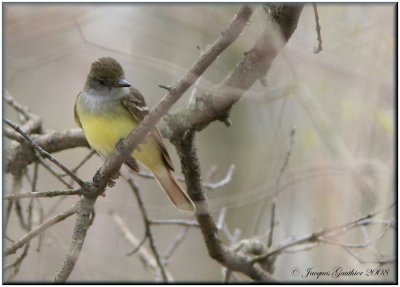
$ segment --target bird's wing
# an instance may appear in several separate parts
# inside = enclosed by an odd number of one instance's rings
[[[127,109],[137,121],[137,122],[141,122],[145,116],[150,112],[145,102],[143,95],[135,88],[131,87],[130,90],[130,94],[126,96],[122,100],[122,102]],[[174,170],[173,165],[160,133],[156,126],[151,133],[152,136],[158,145],[163,157],[164,161],[168,167],[172,170]]]
[[[77,127],[78,125],[81,129],[82,127],[79,117],[77,110],[77,102],[79,98],[80,94],[81,93],[79,93],[76,98],[75,104],[74,107],[74,116],[75,122],[77,125]]]

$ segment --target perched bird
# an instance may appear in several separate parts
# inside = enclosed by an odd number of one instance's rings
[[[83,91],[78,94],[75,104],[74,113],[76,122],[83,130],[89,145],[105,159],[113,152],[118,142],[128,136],[131,131],[135,129],[145,116],[149,112],[142,94],[125,79],[123,67],[114,59],[107,57],[99,59],[92,64]],[[189,211],[195,211],[194,204],[180,186],[173,172],[174,168],[162,138],[157,128],[154,128],[144,140],[125,162],[135,172],[139,171],[138,161],[150,170],[173,204],[179,209]]]

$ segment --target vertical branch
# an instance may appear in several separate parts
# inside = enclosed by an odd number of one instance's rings
[[[279,187],[281,178],[289,162],[290,156],[291,156],[294,143],[295,131],[296,133],[295,127],[293,127],[290,134],[290,145],[288,150],[283,164],[281,168],[275,183],[276,190],[274,193],[272,201],[271,215],[270,222],[270,229],[267,243],[267,247],[271,247],[273,238],[275,224],[276,210],[277,201],[280,189]]]
[[[196,148],[194,144],[194,138],[195,134],[194,130],[189,130],[181,136],[175,137],[173,143],[176,147],[180,158],[183,173],[185,177],[188,193],[190,197],[196,205],[196,217],[200,227],[209,255],[224,266],[231,270],[241,272],[253,279],[261,281],[273,281],[274,279],[272,275],[262,269],[259,265],[251,263],[251,259],[247,256],[243,256],[233,251],[224,245],[218,234],[218,229],[216,224],[210,213],[206,197],[202,189],[200,173],[200,168]]]
[[[90,216],[97,198],[97,197],[90,198],[84,197],[77,203],[77,218],[74,229],[71,243],[65,258],[62,266],[57,272],[54,279],[55,282],[65,282],[69,277],[80,255],[81,250],[89,227],[92,222]]]
[[[318,46],[316,47],[314,47],[314,53],[316,54],[322,51],[322,42],[321,31],[321,27],[319,21],[319,17],[317,8],[317,4],[315,3],[313,3],[314,17],[315,15],[316,29],[317,34]]]
[[[146,235],[148,237],[150,246],[155,258],[162,277],[164,281],[164,282],[168,282],[168,277],[163,263],[161,259],[161,257],[155,244],[155,240],[150,226],[151,222],[148,216],[147,211],[144,205],[138,186],[134,183],[132,179],[128,179],[128,183],[133,191],[138,203],[139,207],[141,211],[144,222]]]

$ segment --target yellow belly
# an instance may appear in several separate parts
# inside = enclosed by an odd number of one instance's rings
[[[126,109],[121,106],[114,109],[111,113],[93,114],[85,112],[78,108],[78,112],[81,124],[88,142],[92,148],[106,158],[113,152],[118,142],[122,139],[126,138],[132,130],[136,128],[138,124],[131,114]],[[161,153],[156,142],[151,136],[147,136],[145,140],[132,154],[133,157],[151,170],[155,169],[158,166],[163,164]]]

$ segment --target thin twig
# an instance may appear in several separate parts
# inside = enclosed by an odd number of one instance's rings
[[[38,171],[39,167],[37,162],[36,161],[33,167],[33,177],[31,186],[31,190],[32,192],[36,192],[37,190]]]
[[[149,240],[150,247],[153,253],[157,263],[157,265],[161,273],[162,277],[165,282],[168,282],[168,277],[163,263],[161,259],[161,257],[155,244],[155,240],[150,226],[151,222],[149,218],[141,196],[140,191],[136,184],[134,183],[132,179],[128,179],[128,183],[130,186],[135,196],[139,206],[145,226],[146,234]]]
[[[136,249],[138,249],[138,253],[142,261],[149,267],[154,270],[158,269],[157,263],[153,255],[143,246],[141,246],[143,241],[139,241],[136,237],[129,229],[125,223],[122,219],[118,214],[114,212],[110,212],[111,215],[119,230],[132,246]],[[173,281],[174,280],[171,274],[167,271],[166,270],[169,281]]]
[[[223,207],[220,212],[220,214],[217,221],[216,226],[218,230],[222,230],[225,220],[226,212],[227,211],[226,207]]]
[[[9,277],[4,281],[7,282],[14,278],[18,273],[20,269],[21,265],[23,261],[26,257],[27,256],[30,245],[29,243],[27,244],[26,244],[20,256],[12,263],[3,268],[4,272],[6,270],[14,267],[14,270],[10,277]]]
[[[26,122],[20,127],[28,133],[39,132],[41,131],[41,118],[38,116],[31,113],[27,107],[23,106],[16,101],[15,100],[7,90],[6,90],[3,96],[7,104],[8,104],[14,108],[19,114],[23,116],[23,117]]]
[[[71,171],[61,163],[44,150],[24,131],[17,125],[11,121],[7,119],[4,119],[4,122],[7,124],[23,136],[26,140],[28,144],[29,144],[39,152],[41,156],[48,159],[56,165],[66,173],[78,183],[81,187],[85,188],[85,183]]]
[[[47,164],[44,160],[39,157],[38,160],[41,165],[57,179],[67,187],[71,189],[74,188],[71,184],[67,182],[56,172],[52,169],[50,165]]]
[[[283,164],[281,168],[275,183],[276,189],[272,201],[271,213],[270,222],[270,229],[268,237],[267,245],[268,249],[272,244],[274,231],[275,223],[276,212],[276,208],[279,192],[280,181],[285,170],[289,162],[292,151],[294,144],[295,133],[296,131],[295,127],[292,127],[292,129],[290,133],[290,144]]]
[[[53,217],[48,219],[44,222],[33,229],[28,233],[18,240],[11,246],[7,248],[3,255],[7,256],[13,254],[20,248],[30,241],[33,238],[48,228],[76,213],[76,207],[74,206],[65,211]]]
[[[81,161],[78,165],[71,170],[73,173],[77,173],[77,172],[91,157],[96,154],[96,151],[92,150],[81,160]],[[69,175],[64,173],[64,174],[59,175],[62,177],[68,176]]]
[[[42,204],[39,198],[36,198],[36,200],[39,206],[39,225],[42,224],[45,217],[44,214],[44,209]],[[43,232],[39,234],[37,246],[36,251],[38,252],[40,251],[44,236],[45,232]]]
[[[26,198],[50,197],[66,195],[82,195],[86,193],[80,188],[75,188],[77,189],[61,190],[50,191],[36,192],[26,192],[14,194],[10,194],[5,196],[4,199],[8,200],[12,200]]]
[[[170,91],[174,88],[172,86],[160,84],[157,86],[168,91],[168,92],[172,92]]]
[[[60,196],[56,202],[54,202],[50,209],[51,210],[48,210],[44,216],[44,218],[47,218],[48,217],[58,210],[58,208],[67,197],[68,199],[68,196]]]
[[[204,187],[211,190],[218,189],[223,187],[230,183],[233,177],[234,172],[236,168],[236,166],[232,164],[229,168],[224,178],[217,182],[213,183],[207,183],[203,184]]]
[[[29,231],[29,229],[28,225],[25,221],[24,217],[24,213],[23,213],[21,204],[19,200],[15,200],[15,208],[16,214],[19,220],[20,224],[20,225],[25,231]]]
[[[385,264],[395,263],[397,259],[389,257],[385,258],[378,258],[367,260],[362,258],[355,252],[350,248],[346,247],[342,248],[346,251],[358,261],[359,263],[364,264],[369,264],[373,263],[382,265]]]
[[[131,256],[135,254],[136,252],[140,250],[140,249],[144,244],[148,238],[146,234],[145,235],[143,238],[140,242],[131,252],[127,253],[127,256]]]
[[[14,131],[9,128],[5,128],[4,131],[4,135],[8,138],[12,140],[14,140],[18,142],[19,143],[24,143],[25,141],[23,137],[21,135]]]
[[[177,219],[157,220],[159,219],[149,219],[148,222],[153,225],[178,225],[192,227],[199,227],[199,225],[196,221],[192,221]]]
[[[190,226],[185,226],[181,229],[183,230],[178,234],[173,242],[167,250],[164,256],[163,257],[163,261],[165,265],[168,265],[171,261],[170,257],[171,258],[173,254],[177,249],[183,241],[188,233],[190,229]]]
[[[134,250],[138,250],[139,251],[139,255],[146,264],[154,269],[157,269],[157,264],[154,258],[146,249],[143,245],[143,244],[147,238],[147,236],[143,236],[145,237],[140,241],[137,239],[135,235],[131,232],[126,224],[120,216],[120,215],[116,213],[113,211],[111,211],[110,214],[123,236],[129,241],[134,248]]]
[[[27,120],[32,117],[32,114],[30,113],[28,108],[21,105],[17,102],[15,100],[8,91],[7,89],[3,95],[4,98],[6,103],[8,104],[25,117],[25,120]]]
[[[75,129],[71,129],[60,131],[49,131],[44,134],[38,135],[32,135],[32,137],[37,144],[49,153],[53,153],[67,149],[79,147],[89,147],[82,130],[83,129]],[[10,150],[7,154],[7,160],[5,164],[5,172],[13,174],[17,174],[26,167],[37,160],[37,153],[30,145],[24,144],[22,145],[17,145]]]
[[[282,253],[296,253],[308,251],[314,248],[318,245],[318,242],[313,242],[315,243],[306,244],[303,246],[299,248],[295,248],[289,249],[282,251]]]
[[[212,183],[213,182],[204,183],[202,187],[212,190],[218,189],[223,187],[230,183],[233,177],[234,172],[236,168],[236,166],[232,164],[229,168],[225,176],[219,181]],[[144,171],[135,174],[141,177],[151,179],[155,179],[154,175],[152,173]],[[184,177],[178,175],[177,179],[182,182],[186,182],[185,181]]]
[[[316,47],[314,47],[314,53],[316,54],[322,51],[322,42],[321,31],[321,27],[319,21],[319,17],[317,8],[317,4],[316,3],[312,3],[314,12],[315,19],[316,25],[317,38],[318,42],[318,46]]]
[[[326,228],[321,230],[302,237],[297,239],[290,240],[286,243],[271,249],[266,254],[254,257],[252,261],[255,262],[263,261],[269,257],[279,254],[285,250],[294,246],[302,245],[308,243],[323,242],[325,236],[333,234],[341,233],[342,234],[347,231],[356,227],[360,226],[365,225],[364,220],[372,218],[381,213],[387,210],[393,206],[393,203],[387,207],[383,209],[376,212],[372,213],[366,215],[355,219],[343,224],[330,228]]]

